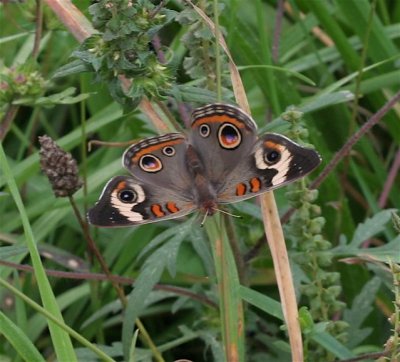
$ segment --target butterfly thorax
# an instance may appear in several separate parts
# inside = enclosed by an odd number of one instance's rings
[[[203,163],[194,149],[190,144],[187,150],[186,158],[189,170],[193,176],[194,190],[194,198],[200,210],[211,216],[215,213],[217,207],[216,194],[215,189],[209,181],[205,174]]]

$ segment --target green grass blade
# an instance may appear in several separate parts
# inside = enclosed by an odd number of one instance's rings
[[[241,298],[250,304],[253,305],[267,313],[281,320],[285,319],[284,318],[281,306],[279,302],[261,293],[246,287],[240,285],[240,292]]]
[[[8,184],[11,193],[17,206],[24,229],[27,246],[29,250],[37,281],[41,298],[44,306],[49,312],[59,320],[63,320],[53,292],[41,261],[29,220],[15,181],[8,164],[5,153],[0,143],[0,164],[2,168]],[[49,327],[54,347],[58,360],[63,361],[77,361],[69,335],[63,330],[52,322],[49,322]]]
[[[258,292],[246,287],[240,286],[240,294],[243,299],[250,304],[279,319],[283,321],[284,319],[280,303]],[[347,348],[328,333],[320,331],[315,330],[312,334],[312,339],[319,344],[331,352],[337,357],[341,359],[351,358],[355,355]]]
[[[31,362],[40,362],[45,360],[33,344],[22,330],[12,321],[4,314],[0,310],[0,332],[13,346],[18,355],[26,361]]]
[[[359,57],[349,42],[345,34],[339,24],[326,7],[326,3],[322,1],[308,1],[306,4],[319,20],[321,25],[326,29],[327,33],[331,36],[337,48],[341,54],[343,59],[349,68],[354,71],[358,70],[360,62]],[[352,2],[346,0],[347,3]]]
[[[329,351],[339,359],[348,359],[356,357],[352,352],[327,332],[319,332],[312,335],[312,339],[319,344]]]
[[[367,32],[368,22],[368,17],[371,10],[371,3],[366,0],[349,1],[347,0],[338,0],[337,4],[343,14],[347,19],[349,24],[362,40]],[[379,18],[375,16],[373,19],[370,37],[368,47],[368,56],[376,62],[394,56],[398,53],[394,44],[386,35],[383,24],[380,22]]]
[[[10,284],[6,281],[0,277],[0,285],[6,288],[15,295],[20,298],[34,309],[46,317],[50,321],[66,334],[69,340],[69,335],[74,338],[83,345],[95,353],[103,360],[109,362],[116,362],[111,358],[109,357],[102,351],[74,330],[68,326],[61,320],[56,317],[47,310],[28,297]],[[75,354],[75,350],[74,352],[73,359],[66,357],[66,359],[59,359],[59,361],[72,361],[77,360]]]

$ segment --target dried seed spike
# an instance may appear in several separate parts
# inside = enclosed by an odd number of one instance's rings
[[[39,153],[41,168],[48,178],[52,187],[56,197],[65,197],[70,196],[74,193],[81,187],[82,183],[79,178],[77,162],[72,156],[71,154],[63,150],[48,136],[44,135],[39,137],[39,142],[41,146]]]

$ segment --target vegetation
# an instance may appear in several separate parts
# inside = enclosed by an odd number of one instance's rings
[[[400,205],[400,69],[400,2],[387,0],[252,0],[189,1],[113,0],[62,2],[51,0],[0,3],[0,188],[0,359],[6,361],[136,361],[189,359],[195,361],[396,361],[400,360],[400,218],[396,213]],[[87,225],[85,213],[97,200],[102,188],[112,176],[124,173],[120,161],[124,148],[133,141],[172,131],[185,131],[192,108],[219,101],[235,104],[250,112],[262,131],[279,132],[301,143],[312,144],[322,156],[322,165],[307,178],[262,197],[231,205],[227,210],[242,219],[219,214],[207,219],[202,229],[199,215],[135,227],[104,230]],[[291,281],[281,230],[273,211],[276,198],[293,277]]]

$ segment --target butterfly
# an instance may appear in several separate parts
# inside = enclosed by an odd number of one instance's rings
[[[315,150],[303,147],[281,134],[267,133],[257,137],[257,126],[251,117],[240,109],[232,105],[216,103],[197,108],[192,113],[190,130],[187,135],[180,133],[172,133],[145,139],[129,147],[123,155],[123,166],[130,172],[130,176],[116,176],[107,183],[97,203],[88,213],[88,219],[91,224],[102,227],[111,227],[137,225],[181,217],[199,209],[207,215],[213,215],[220,204],[228,204],[244,200],[285,185],[306,175],[320,164],[321,158]]]

